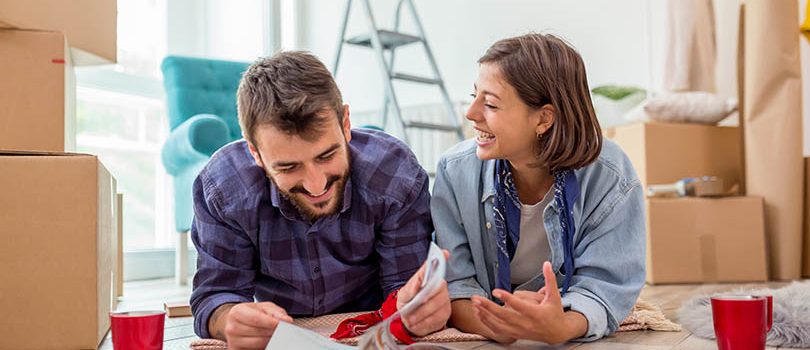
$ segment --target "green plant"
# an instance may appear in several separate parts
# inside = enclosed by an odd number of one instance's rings
[[[592,93],[606,97],[613,100],[620,100],[626,97],[639,92],[643,92],[646,90],[635,87],[622,86],[614,85],[604,85],[591,89]]]

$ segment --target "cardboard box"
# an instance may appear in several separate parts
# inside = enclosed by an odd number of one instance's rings
[[[113,211],[113,217],[112,246],[114,250],[113,258],[112,273],[113,284],[112,285],[112,299],[111,310],[116,311],[119,303],[119,297],[123,296],[123,248],[122,225],[122,194],[117,193],[112,203]],[[113,188],[117,188],[117,183],[113,177]]]
[[[803,213],[803,229],[802,270],[803,277],[810,277],[810,158],[804,158],[805,164],[804,204]]]
[[[662,199],[655,198],[647,199],[647,280],[650,284],[672,283],[688,283],[743,282],[766,281],[768,277],[764,225],[764,203],[761,197],[728,197],[716,199],[694,198]]]
[[[63,32],[71,43],[74,58],[77,65],[82,65],[106,63],[115,63],[117,59],[117,0],[0,0],[0,26],[22,29],[46,30]]]
[[[75,73],[66,49],[66,42],[63,34],[58,32],[17,30],[0,29],[0,89],[0,150],[26,150],[56,152],[71,151],[75,150],[76,125],[75,120]]]
[[[112,236],[114,224],[112,206],[115,194],[112,177],[95,156],[70,154],[43,154],[2,152],[0,156],[0,239],[0,282],[0,309],[4,310],[0,322],[0,349],[96,349],[109,329],[113,257]]]
[[[188,317],[192,316],[191,308],[188,302],[168,302],[164,303],[164,309],[166,312],[167,317]]]
[[[672,183],[686,177],[717,176],[723,180],[726,191],[735,185],[742,186],[743,174],[742,152],[740,130],[736,127],[724,127],[695,124],[649,122],[626,125],[605,130],[605,136],[618,144],[629,157],[646,191],[647,185]]]
[[[114,309],[117,304],[118,298],[123,296],[123,282],[124,278],[123,257],[123,194],[119,193],[116,196],[116,223],[117,231],[116,229],[117,238],[115,246],[116,246],[116,267],[114,275],[115,277],[113,299],[114,297]]]

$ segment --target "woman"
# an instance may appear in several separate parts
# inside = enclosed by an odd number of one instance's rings
[[[530,34],[498,41],[479,60],[479,76],[466,118],[472,122],[476,137],[456,145],[441,157],[430,204],[439,245],[450,252],[447,277],[452,305],[451,324],[463,331],[477,333],[503,343],[510,343],[518,339],[529,339],[554,344],[571,340],[592,341],[614,332],[633,306],[645,281],[645,225],[642,190],[632,165],[622,151],[613,143],[604,140],[591,103],[583,61],[577,52],[562,40],[552,35]]]

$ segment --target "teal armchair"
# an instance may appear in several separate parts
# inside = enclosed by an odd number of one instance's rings
[[[164,167],[174,180],[175,217],[175,226],[178,232],[189,231],[192,219],[192,196],[191,187],[194,180],[211,155],[224,145],[241,137],[237,116],[236,93],[241,76],[249,65],[245,63],[175,56],[169,56],[162,62],[161,69],[163,73],[171,132],[163,147],[161,154]]]
[[[161,151],[162,162],[166,170],[173,178],[175,227],[178,232],[183,233],[178,241],[177,277],[180,284],[185,284],[185,257],[187,246],[187,238],[185,234],[190,229],[193,216],[192,195],[192,183],[213,153],[226,144],[242,137],[237,117],[236,93],[241,76],[248,67],[248,63],[175,56],[167,56],[161,66],[163,76],[171,131]]]

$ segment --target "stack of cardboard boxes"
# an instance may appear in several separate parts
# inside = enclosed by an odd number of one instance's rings
[[[0,267],[0,310],[4,310],[0,322],[0,349],[95,349],[109,329],[109,314],[117,287],[113,287],[113,273],[118,267],[113,255],[118,245],[120,216],[115,180],[96,156],[66,152],[75,151],[75,94],[74,65],[116,61],[116,0],[0,0],[0,140]]]
[[[647,281],[652,284],[669,283],[735,282],[764,281],[768,280],[764,225],[764,205],[762,197],[733,196],[718,198],[645,198],[647,215]],[[734,192],[736,187],[740,193],[744,181],[742,140],[740,128],[687,124],[661,123],[638,123],[605,130],[605,136],[617,143],[627,154],[634,166],[645,191],[648,185],[673,183],[687,177],[716,176],[723,180],[727,191]]]

